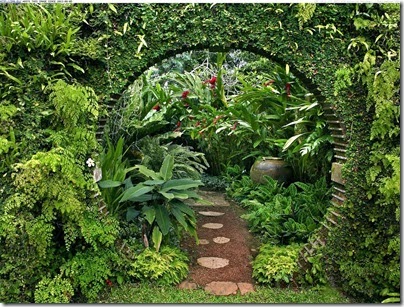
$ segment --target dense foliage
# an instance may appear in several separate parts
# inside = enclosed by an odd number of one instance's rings
[[[254,112],[254,118],[235,118],[223,112],[232,106],[232,116],[239,111],[227,98],[240,89],[233,87],[226,92],[224,85],[226,67],[222,55],[216,59],[216,74],[196,78],[198,74],[182,74],[176,77],[174,95],[167,96],[162,87],[133,82],[148,67],[173,54],[206,48],[222,52],[237,48],[258,53],[280,64],[288,78],[295,76],[306,90],[300,93],[313,93],[316,101],[303,101],[295,92],[299,83],[289,79],[278,90],[278,102],[288,102],[289,90],[297,104],[283,107],[294,108],[296,117],[291,120],[287,118],[279,132],[293,130],[294,139],[274,134],[274,138],[284,140],[273,149],[286,149],[295,155],[285,155],[295,167],[295,172],[304,177],[303,168],[327,170],[327,159],[315,159],[317,154],[328,158],[329,140],[322,121],[321,104],[331,103],[347,128],[348,160],[344,167],[347,200],[341,210],[344,219],[330,231],[323,253],[329,276],[349,294],[361,301],[379,302],[387,296],[395,297],[400,291],[400,146],[399,70],[400,66],[400,4],[154,4],[24,5],[4,4],[0,6],[0,287],[0,301],[17,302],[93,301],[102,289],[112,284],[141,279],[150,267],[131,276],[128,272],[135,261],[147,261],[138,242],[142,229],[126,221],[119,215],[99,210],[98,188],[92,174],[102,152],[95,135],[98,118],[106,113],[107,105],[116,101],[132,83],[134,98],[126,104],[139,109],[135,114],[128,108],[131,127],[124,136],[132,155],[121,160],[124,169],[139,163],[142,155],[150,150],[140,137],[152,136],[157,131],[169,134],[153,141],[160,159],[145,158],[143,168],[158,173],[167,157],[183,157],[172,176],[198,178],[207,165],[201,155],[195,160],[187,148],[169,147],[180,136],[205,154],[211,168],[224,175],[226,167],[245,163],[243,148],[229,155],[235,133],[225,134],[240,119],[259,128],[262,119],[271,114]],[[273,96],[262,80],[252,82],[250,74],[246,79],[252,94]],[[165,280],[175,283],[185,274],[185,265],[177,264],[178,274],[163,274]],[[265,139],[259,129],[253,129],[255,148]],[[312,162],[299,159],[304,150],[313,152]],[[150,238],[159,243],[160,233],[152,231]],[[189,114],[200,101],[203,106],[196,114]],[[114,147],[121,136],[111,132]],[[195,125],[199,119],[204,124],[203,131]],[[193,169],[184,169],[188,161],[192,161]],[[253,108],[253,97],[245,98]],[[132,175],[140,180],[138,169]],[[123,182],[127,177],[121,179],[103,178]],[[319,102],[315,108],[309,108],[313,102]],[[136,136],[130,132],[132,128],[139,132]],[[298,126],[308,121],[307,127]]]
[[[261,240],[275,244],[290,244],[296,242],[305,243],[312,233],[319,227],[329,205],[329,190],[324,177],[313,184],[300,182],[295,182],[286,187],[270,177],[266,177],[266,184],[254,184],[249,177],[244,176],[239,180],[233,181],[227,191],[228,195],[239,200],[241,204],[247,212],[241,217],[249,221],[250,231],[256,233]]]

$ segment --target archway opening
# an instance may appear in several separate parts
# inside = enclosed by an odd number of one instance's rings
[[[253,187],[260,191],[268,190],[284,202],[289,202],[290,212],[275,212],[286,217],[279,223],[289,224],[290,230],[282,231],[273,235],[274,242],[288,243],[293,241],[306,242],[311,233],[318,227],[329,206],[330,194],[330,172],[333,153],[331,136],[320,100],[290,70],[288,65],[283,66],[257,54],[239,50],[234,50],[227,52],[193,51],[176,55],[149,68],[124,92],[119,100],[107,126],[106,134],[115,144],[123,136],[128,148],[127,158],[134,164],[141,164],[156,173],[160,170],[167,156],[174,156],[176,168],[174,176],[184,176],[203,181],[212,188],[217,188],[222,183],[234,196],[243,185],[258,184],[248,176],[253,164],[264,157],[283,158],[294,174],[279,186],[277,181],[261,176],[263,185]],[[312,198],[311,207],[298,208],[298,193]],[[263,203],[270,200],[260,199]]]

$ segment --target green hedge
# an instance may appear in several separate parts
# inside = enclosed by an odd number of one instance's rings
[[[207,48],[213,50],[243,49],[265,56],[281,64],[288,63],[292,71],[322,102],[334,104],[337,112],[345,123],[349,140],[348,159],[344,172],[348,200],[343,210],[344,219],[339,227],[332,230],[328,239],[329,272],[348,293],[362,300],[380,301],[382,291],[399,292],[399,176],[399,73],[399,61],[394,53],[399,54],[399,4],[261,4],[128,4],[44,5],[49,14],[37,5],[4,4],[0,6],[1,25],[0,36],[0,179],[0,208],[3,212],[4,207],[17,192],[12,174],[14,162],[29,162],[37,151],[48,152],[56,147],[55,131],[63,131],[62,123],[58,122],[57,111],[50,100],[48,87],[61,79],[70,84],[93,87],[101,106],[101,115],[110,99],[117,97],[148,67],[172,55],[185,51]],[[26,289],[24,300],[32,299],[32,283],[20,280],[21,285],[13,288]],[[75,163],[82,163],[84,158],[76,149]],[[16,274],[9,268],[2,280]],[[41,270],[51,269],[50,265],[41,262]],[[7,235],[0,232],[1,245]],[[83,194],[91,189],[83,188]]]

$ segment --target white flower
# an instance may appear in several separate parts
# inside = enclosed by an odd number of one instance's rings
[[[93,161],[90,157],[86,162],[86,163],[88,167],[92,167],[96,165],[95,164],[94,159]]]

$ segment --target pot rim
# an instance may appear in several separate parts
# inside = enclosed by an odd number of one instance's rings
[[[278,157],[274,157],[270,156],[268,157],[262,157],[262,160],[282,160],[282,158]]]

